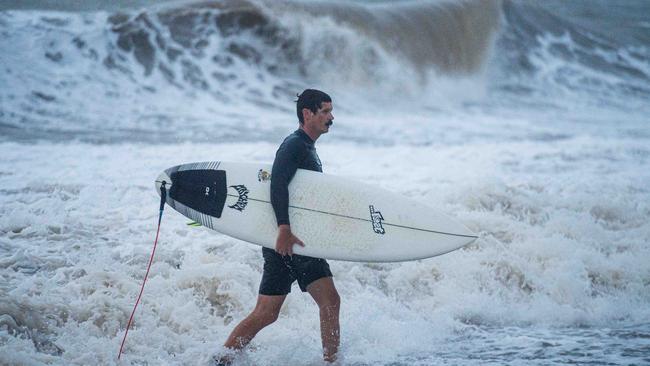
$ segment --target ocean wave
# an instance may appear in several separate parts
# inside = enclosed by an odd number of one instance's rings
[[[184,3],[172,2],[122,10],[75,11],[9,10],[0,12],[0,30],[5,40],[0,46],[3,56],[0,83],[13,86],[0,91],[0,130],[5,140],[76,139],[99,142],[128,141],[208,140],[235,136],[240,139],[279,137],[276,125],[252,122],[261,112],[274,121],[291,111],[291,102],[300,90],[315,85],[332,93],[343,109],[370,112],[379,104],[398,113],[423,108],[427,111],[458,110],[470,104],[491,114],[496,106],[507,114],[530,108],[532,115],[554,110],[579,109],[588,118],[596,108],[606,112],[647,110],[650,88],[649,48],[637,42],[623,40],[643,38],[636,33],[607,37],[580,17],[559,16],[559,8],[515,1],[428,1],[323,3],[298,1],[222,1]],[[607,15],[594,5],[595,14],[602,19]],[[565,11],[580,7],[568,4]]]
[[[497,46],[502,56],[496,61],[501,65],[498,79],[501,87],[525,92],[526,97],[536,99],[566,100],[570,103],[590,106],[607,105],[620,109],[629,108],[629,103],[642,107],[650,96],[648,61],[650,57],[650,48],[641,41],[645,36],[640,24],[633,26],[629,25],[636,16],[634,12],[637,7],[644,7],[643,2],[631,2],[614,11],[601,2],[566,4],[552,2],[541,4],[506,0],[503,5],[504,25]],[[608,33],[603,26],[612,22],[611,18],[628,26]]]

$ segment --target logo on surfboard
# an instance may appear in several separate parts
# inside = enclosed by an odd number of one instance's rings
[[[382,222],[384,219],[380,211],[376,211],[373,205],[369,205],[369,208],[371,220],[373,227],[373,231],[378,234],[385,234],[385,230],[383,227]]]
[[[266,182],[271,180],[271,174],[268,172],[262,169],[261,168],[258,172],[258,181],[261,182]]]
[[[239,211],[243,211],[246,207],[248,203],[248,196],[249,190],[243,185],[233,185],[235,186],[230,186],[230,187],[235,189],[238,193],[239,197],[238,198],[238,202],[233,205],[229,205],[228,207]]]

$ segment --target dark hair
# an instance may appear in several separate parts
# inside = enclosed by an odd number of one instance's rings
[[[319,90],[313,89],[305,89],[301,94],[297,95],[298,99],[296,100],[297,104],[297,114],[300,124],[304,123],[302,112],[303,109],[306,108],[315,113],[317,112],[323,102],[332,102],[331,97],[327,94]]]

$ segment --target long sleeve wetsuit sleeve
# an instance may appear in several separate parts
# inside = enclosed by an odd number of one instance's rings
[[[299,141],[287,141],[281,145],[276,154],[272,169],[271,190],[271,203],[274,210],[278,225],[286,224],[290,224],[288,212],[289,200],[288,185],[295,174],[303,158],[306,151]]]

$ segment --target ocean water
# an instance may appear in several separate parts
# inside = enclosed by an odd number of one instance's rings
[[[157,224],[158,200],[152,182],[161,170],[183,162],[214,160],[271,162],[281,139],[296,128],[294,96],[306,87],[322,88],[334,98],[334,126],[316,143],[325,171],[386,188],[431,205],[457,219],[479,234],[479,239],[467,247],[439,257],[405,263],[330,262],[342,300],[341,365],[650,365],[650,4],[645,1],[451,1],[247,1],[157,2],[144,0],[130,3],[59,1],[2,2],[0,10],[0,365],[118,365],[117,353],[148,262]],[[165,210],[154,263],[119,365],[207,364],[233,328],[254,306],[262,267],[260,248],[208,230],[186,226],[188,220],[172,210]],[[294,286],[276,323],[262,331],[238,359],[236,365],[321,365],[317,306]]]

